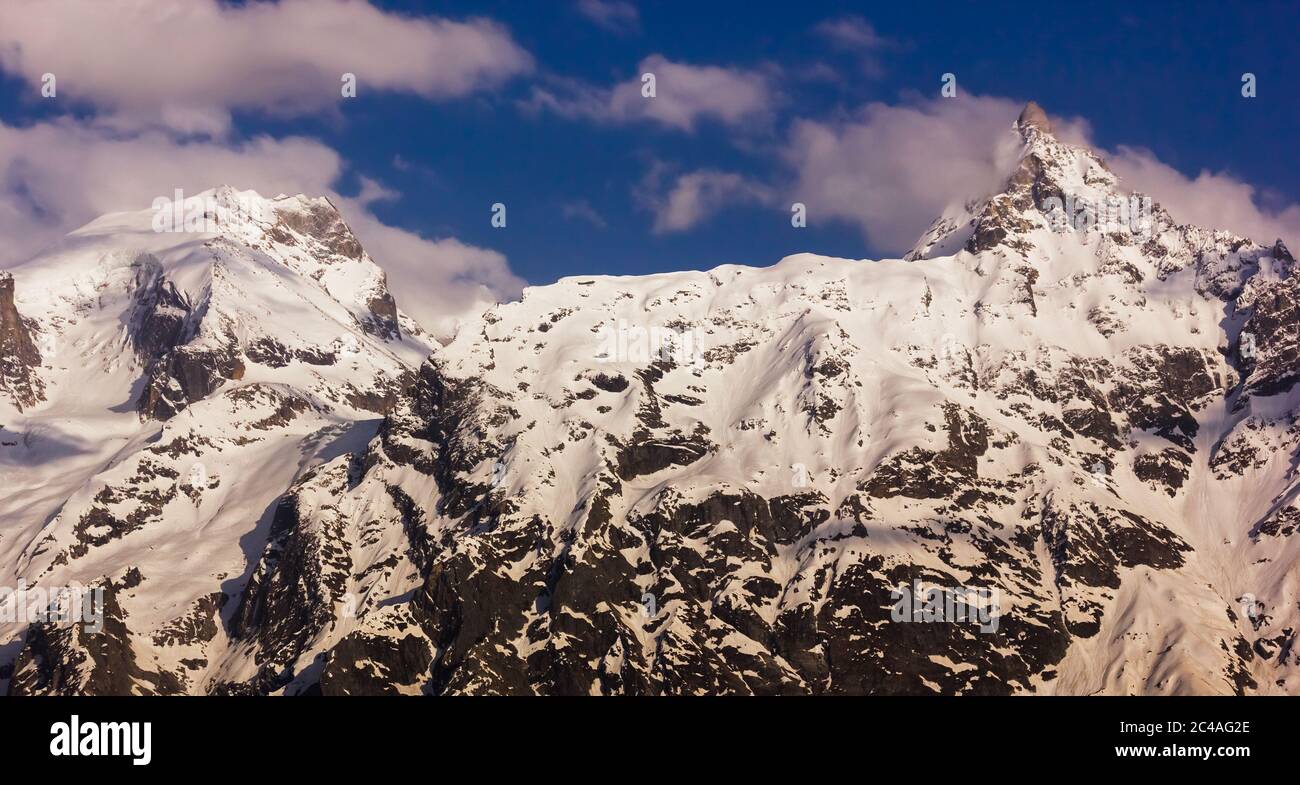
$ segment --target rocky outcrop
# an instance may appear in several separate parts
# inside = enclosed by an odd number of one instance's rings
[[[166,352],[150,365],[145,386],[137,405],[138,410],[143,418],[166,420],[171,418],[194,402],[206,398],[227,381],[241,379],[245,370],[242,359],[235,346],[233,344],[215,348],[196,346],[180,346]]]
[[[9,695],[123,695],[176,694],[184,691],[185,685],[179,677],[165,671],[149,671],[138,662],[127,622],[127,617],[118,600],[119,588],[106,581],[96,587],[103,590],[102,618],[63,623],[45,622],[33,624],[29,629],[21,652],[13,667],[13,674],[9,684]]]
[[[37,371],[43,361],[35,337],[35,325],[20,314],[15,305],[15,283],[12,274],[0,271],[0,389],[20,410],[31,407],[44,400],[44,383]]]
[[[321,695],[388,695],[401,694],[403,688],[419,692],[428,677],[433,653],[427,640],[419,634],[393,635],[379,635],[355,632],[345,638],[331,650],[320,676],[318,688]]]
[[[1247,317],[1238,335],[1234,353],[1237,367],[1245,376],[1242,386],[1243,395],[1265,397],[1283,393],[1293,388],[1300,379],[1300,278],[1294,275],[1283,280],[1259,282],[1243,298],[1248,306]],[[1290,256],[1284,247],[1275,246],[1271,253],[1275,259],[1282,260]]]
[[[279,225],[271,230],[270,237],[276,241],[291,245],[297,242],[286,229],[318,243],[322,259],[334,254],[347,259],[359,260],[364,252],[361,245],[333,204],[326,197],[310,201],[306,209],[280,210],[277,214]]]
[[[379,291],[369,298],[366,304],[371,317],[363,321],[363,328],[370,334],[386,340],[398,339],[401,335],[396,302],[388,290],[386,280],[381,283]]]
[[[256,571],[242,594],[240,603],[231,621],[232,637],[253,640],[258,644],[259,685],[282,685],[292,677],[292,663],[324,626],[333,620],[333,605],[343,599],[346,577],[352,566],[339,532],[335,529],[318,530],[304,525],[299,516],[296,495],[285,496],[276,510],[268,544]]]
[[[137,402],[137,410],[144,419],[168,420],[193,403],[209,396],[226,381],[241,378],[244,370],[243,358],[234,337],[227,329],[219,340],[198,339],[209,310],[209,302],[193,304],[180,294],[174,283],[163,276],[156,260],[147,259],[140,267],[130,319],[129,337],[137,356],[145,367],[145,383]]]

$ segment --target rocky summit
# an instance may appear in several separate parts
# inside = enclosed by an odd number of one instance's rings
[[[156,233],[149,211],[106,215],[0,281],[0,583],[103,588],[103,623],[0,621],[4,684],[10,694],[123,693],[272,694],[1167,694],[1300,693],[1300,479],[1300,327],[1296,262],[1286,247],[1188,225],[1122,184],[1095,153],[1057,139],[1042,109],[1031,103],[1008,131],[1021,150],[1001,189],[945,212],[903,259],[852,260],[798,254],[773,264],[639,277],[569,277],[487,310],[438,342],[402,313],[382,274],[328,200],[217,189],[203,197],[242,208],[200,233]]]

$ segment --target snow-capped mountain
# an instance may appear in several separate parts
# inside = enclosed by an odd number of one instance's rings
[[[797,254],[767,268],[735,267],[647,276],[567,278],[472,318],[443,346],[398,312],[382,276],[327,201],[214,191],[204,197],[241,204],[240,217],[204,233],[154,233],[152,211],[103,217],[0,283],[0,413],[5,494],[0,502],[0,567],[9,582],[104,585],[107,626],[7,625],[10,693],[109,692],[274,693],[1300,693],[1300,502],[1295,261],[1286,248],[1187,225],[1124,187],[1093,152],[1058,141],[1044,113],[1031,103],[1012,130],[1021,152],[1001,191],[949,209],[902,260],[858,261]],[[991,592],[997,624],[897,620],[898,587],[922,585]]]
[[[159,210],[107,215],[68,236],[61,246],[15,271],[0,284],[4,339],[0,431],[2,585],[10,587],[117,581],[121,612],[131,616],[121,655],[134,662],[137,650],[203,599],[236,591],[261,543],[252,544],[284,490],[310,466],[364,446],[430,349],[429,336],[397,310],[384,278],[328,200],[288,197],[269,199],[223,187],[179,202],[178,215],[200,209],[200,231],[157,231]],[[48,689],[100,691],[122,688],[128,675],[99,661],[52,664],[60,655],[41,652],[41,663],[58,671]],[[170,675],[191,652],[172,645],[147,658],[154,689],[170,692],[188,685]],[[1,622],[8,660],[18,653],[20,626]],[[23,660],[11,690],[35,689]],[[43,644],[62,651],[62,638]]]

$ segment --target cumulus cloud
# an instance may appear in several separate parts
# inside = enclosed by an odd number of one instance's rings
[[[665,169],[662,165],[651,169],[637,194],[638,201],[653,213],[655,218],[652,230],[658,234],[678,232],[692,228],[726,207],[749,203],[769,203],[773,197],[773,192],[768,186],[735,173],[704,169],[677,175],[664,191]]]
[[[225,145],[207,141],[179,141],[169,134],[154,130],[127,136],[68,120],[19,127],[0,124],[0,235],[6,238],[2,260],[8,264],[29,256],[70,230],[106,212],[147,208],[155,197],[179,188],[195,193],[225,183],[266,193],[290,192],[325,193],[343,169],[338,153],[314,140],[298,137],[279,139],[257,137],[238,144]]]
[[[338,196],[331,196],[368,253],[385,271],[399,307],[423,326],[440,336],[452,333],[458,321],[482,310],[493,303],[518,298],[525,283],[510,270],[505,256],[497,251],[467,244],[453,237],[430,239],[413,232],[385,224],[356,200]]]
[[[1300,204],[1265,207],[1256,188],[1228,174],[1203,170],[1194,177],[1187,176],[1162,162],[1149,150],[1122,146],[1107,158],[1108,164],[1127,186],[1151,195],[1178,221],[1213,228],[1227,229],[1268,245],[1278,238],[1284,239],[1290,247],[1295,247],[1300,238]]]
[[[1017,139],[1008,131],[1022,105],[1005,98],[940,99],[909,105],[869,104],[849,120],[829,123],[804,120],[795,123],[783,155],[795,172],[792,200],[806,203],[810,222],[827,218],[846,220],[858,224],[875,247],[891,253],[906,250],[949,204],[989,194],[1001,185],[1018,151]]]
[[[578,0],[577,9],[579,13],[597,25],[607,30],[618,33],[634,32],[639,29],[640,19],[637,7],[626,0]]]
[[[535,110],[550,110],[562,116],[611,123],[651,121],[683,131],[693,131],[700,120],[709,120],[732,126],[740,126],[769,118],[776,97],[766,75],[755,70],[673,62],[656,53],[642,60],[635,78],[608,88],[597,87],[577,80],[553,79],[545,86],[536,86],[525,107]],[[655,75],[655,98],[643,96],[642,75],[647,73]]]
[[[287,116],[329,109],[341,99],[342,74],[356,74],[359,96],[368,90],[406,92],[432,100],[460,96],[532,70],[533,60],[499,24],[483,19],[460,21],[386,13],[361,0],[285,0],[234,5],[210,0],[87,2],[80,0],[11,1],[0,4],[0,68],[25,79],[38,91],[44,73],[55,74],[59,97],[92,105],[103,113],[101,121],[132,128],[154,124],[191,133],[221,133],[229,127],[231,110],[258,110]]]
[[[971,96],[955,99],[934,99],[904,105],[869,104],[850,118],[838,122],[796,121],[783,154],[794,173],[790,198],[807,203],[810,220],[837,219],[857,224],[877,252],[895,254],[908,250],[929,225],[949,207],[999,191],[1019,152],[1019,140],[1010,129],[1024,102],[997,97]],[[1255,188],[1227,174],[1203,172],[1192,178],[1161,162],[1147,150],[1123,147],[1113,152],[1097,149],[1128,189],[1150,194],[1179,221],[1235,231],[1263,242],[1300,236],[1300,205],[1264,208]],[[1056,134],[1066,142],[1091,146],[1089,124],[1078,118],[1053,118]]]
[[[278,139],[262,136],[236,143],[182,137],[155,129],[124,136],[99,126],[63,120],[18,128],[0,123],[0,238],[0,266],[11,268],[68,232],[104,213],[148,208],[157,196],[168,196],[177,188],[194,194],[223,183],[273,196],[281,192],[328,196],[337,204],[368,252],[386,270],[401,307],[428,328],[437,329],[472,306],[518,295],[522,285],[500,253],[470,246],[453,239],[430,239],[383,223],[370,211],[373,204],[401,197],[375,181],[362,178],[359,194],[344,197],[335,190],[346,168],[337,152],[316,140],[299,137]]]

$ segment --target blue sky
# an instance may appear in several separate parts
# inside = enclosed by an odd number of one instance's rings
[[[177,147],[242,150],[253,140],[303,137],[338,155],[337,173],[326,185],[347,197],[362,195],[363,183],[384,197],[358,200],[379,222],[424,239],[448,238],[503,255],[511,271],[529,283],[546,283],[564,275],[698,269],[730,262],[765,265],[798,250],[859,258],[895,254],[937,196],[858,216],[851,194],[835,204],[808,181],[837,160],[883,188],[944,190],[948,160],[979,155],[983,132],[960,133],[973,116],[1002,120],[1026,99],[1035,99],[1055,117],[1072,119],[1094,145],[1130,158],[1130,168],[1159,161],[1163,175],[1148,185],[1173,189],[1207,171],[1216,179],[1199,183],[1191,213],[1215,215],[1215,200],[1237,198],[1245,233],[1286,232],[1299,225],[1300,177],[1294,152],[1300,116],[1293,43],[1300,19],[1295,4],[1095,3],[1067,8],[1055,3],[641,2],[584,0],[545,2],[373,2],[398,25],[418,17],[481,22],[508,42],[517,62],[472,88],[424,88],[419,75],[397,74],[379,88],[364,64],[357,66],[358,97],[283,110],[284,94],[209,89],[230,120],[205,130],[146,129],[147,123],[117,125],[113,139],[159,133]],[[8,130],[78,124],[104,145],[103,117],[148,114],[150,97],[168,86],[115,95],[112,84],[56,102],[32,99],[43,64],[34,22],[0,39],[0,120]],[[654,118],[610,95],[638,78],[643,61],[656,56],[704,80],[705,68],[760,90],[747,104],[729,90],[705,88],[684,124]],[[13,205],[41,190],[35,143],[6,158],[0,135],[0,180]],[[977,115],[962,115],[937,103],[944,72],[956,74],[960,101],[979,102]],[[928,123],[934,142],[920,153],[907,143],[908,107]],[[336,42],[309,67],[347,69],[356,52]],[[704,189],[670,227],[666,206],[674,192],[694,185]],[[394,45],[391,68],[447,68],[438,62],[414,65],[414,49]],[[833,139],[818,169],[799,148],[812,137]],[[791,228],[788,205],[798,198],[809,203],[809,228]],[[157,68],[183,55],[158,37]],[[507,228],[490,226],[492,203],[507,205]],[[1244,72],[1256,74],[1258,97],[1241,97]],[[59,62],[73,76],[95,61]],[[672,100],[673,85],[660,83],[656,101]],[[971,187],[972,177],[953,176],[953,191]],[[297,73],[294,62],[271,64],[281,73]],[[276,32],[267,31],[265,46],[277,47]],[[37,216],[51,207],[16,207]],[[60,89],[80,89],[71,76]],[[70,208],[63,220],[85,219]]]
[[[590,23],[562,3],[460,2],[436,4],[452,16],[484,14],[504,22],[546,69],[598,83],[633,77],[640,57],[657,52],[673,60],[754,68],[771,62],[789,68],[826,62],[838,71],[835,82],[792,85],[771,135],[746,141],[760,147],[777,143],[790,117],[833,115],[872,100],[893,103],[938,92],[940,74],[954,72],[962,91],[1040,101],[1051,113],[1087,117],[1101,146],[1142,145],[1182,172],[1227,171],[1290,202],[1300,201],[1300,169],[1295,147],[1300,128],[1300,99],[1293,50],[1282,42],[1300,31],[1296,4],[1277,4],[1246,12],[1231,5],[1096,3],[1067,11],[1052,3],[952,3],[933,13],[914,3],[657,2],[640,4],[640,29],[619,36]],[[521,117],[508,103],[525,89],[434,111],[384,98],[355,108],[372,114],[346,129],[338,146],[379,173],[394,154],[422,163],[438,177],[384,174],[405,193],[427,192],[437,217],[423,215],[420,204],[400,203],[379,212],[406,226],[430,226],[506,252],[514,269],[533,283],[577,273],[660,271],[734,262],[763,265],[801,249],[852,257],[888,253],[848,223],[813,221],[805,232],[791,229],[784,210],[742,204],[689,231],[662,236],[648,231],[652,219],[629,198],[649,159],[767,174],[775,166],[769,156],[737,150],[733,130],[715,124],[690,135],[650,125],[598,127],[551,116]],[[853,51],[835,52],[811,30],[820,21],[858,14],[891,44],[878,53],[879,71],[864,74]],[[555,204],[585,198],[609,223],[604,230],[555,215]],[[508,229],[490,229],[484,206],[500,199],[510,208]],[[1248,70],[1264,85],[1255,100],[1242,100],[1240,78]],[[413,12],[429,4],[405,3],[393,5]]]

